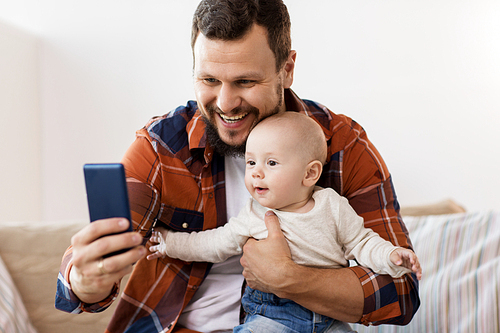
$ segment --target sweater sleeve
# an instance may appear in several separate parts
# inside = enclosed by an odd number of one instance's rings
[[[197,232],[186,233],[167,230],[166,236],[164,242],[164,249],[167,256],[189,262],[209,262],[216,263],[225,261],[230,257],[242,253],[242,247],[246,242],[249,237],[248,219],[249,219],[250,202],[248,202],[244,209],[241,210],[237,217],[233,217],[223,226],[213,229]]]
[[[411,272],[411,270],[401,266],[394,265],[390,259],[390,255],[397,247],[382,238],[371,229],[364,228],[363,221],[356,213],[348,203],[347,199],[341,197],[339,207],[339,238],[345,249],[345,258],[348,260],[356,260],[359,265],[369,268],[377,274],[388,274],[395,278],[401,277],[403,275]]]

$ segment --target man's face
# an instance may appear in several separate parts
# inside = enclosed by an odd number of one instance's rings
[[[259,121],[268,116],[285,110],[283,90],[290,87],[293,81],[293,71],[296,52],[292,52],[286,64],[280,71],[276,71],[275,57],[268,44],[266,29],[255,24],[248,33],[241,39],[233,41],[213,40],[207,39],[203,34],[199,35],[194,47],[194,87],[199,109],[202,114],[215,130],[222,141],[229,146],[243,146],[251,130]]]

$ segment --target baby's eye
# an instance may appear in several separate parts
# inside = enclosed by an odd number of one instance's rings
[[[255,162],[251,160],[249,160],[248,162],[247,160],[247,165],[252,166],[256,165],[255,164]]]
[[[271,160],[267,163],[271,166],[276,166],[278,163],[275,161]]]

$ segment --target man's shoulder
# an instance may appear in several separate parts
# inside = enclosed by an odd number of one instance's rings
[[[161,116],[156,116],[150,119],[147,123],[144,128],[150,133],[154,133],[158,134],[164,132],[165,130],[172,131],[179,131],[186,130],[187,125],[195,115],[197,110],[198,110],[196,101],[188,101],[186,105],[180,106]]]
[[[198,107],[195,101],[188,101],[186,105],[180,106],[164,115],[151,118],[145,126],[137,132],[137,137],[145,137],[153,146],[156,151],[161,147],[170,154],[175,154],[180,151],[190,147],[190,143],[197,147],[202,144],[205,131],[205,126],[198,112]]]
[[[337,113],[320,103],[313,100],[303,99],[302,100],[307,109],[305,113],[317,121],[322,127],[328,140],[335,135],[339,140],[339,137],[345,137],[353,135],[358,135],[362,132],[364,132],[363,128],[354,120],[350,117],[341,113]]]

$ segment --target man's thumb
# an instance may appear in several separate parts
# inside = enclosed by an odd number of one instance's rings
[[[268,230],[268,237],[271,235],[276,235],[277,233],[282,234],[278,217],[277,217],[273,211],[267,211],[265,214],[264,220],[266,225],[266,227]]]

